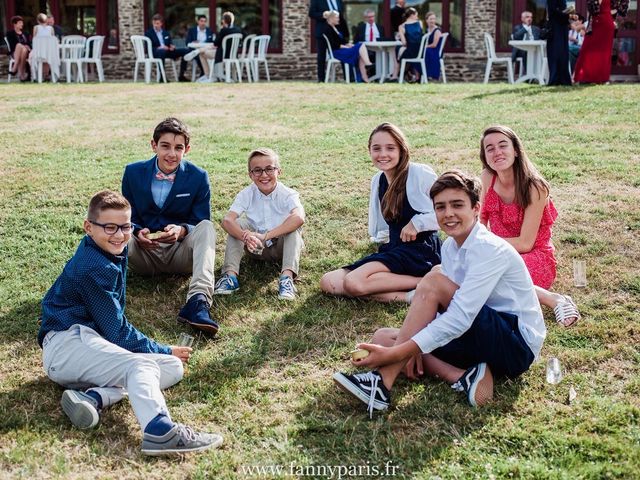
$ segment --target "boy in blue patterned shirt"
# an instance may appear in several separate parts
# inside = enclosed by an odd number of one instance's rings
[[[172,422],[161,390],[176,384],[183,376],[183,363],[189,359],[191,348],[187,347],[162,345],[148,338],[129,323],[124,315],[127,262],[127,244],[133,230],[130,204],[121,194],[103,190],[92,197],[84,224],[85,235],[77,250],[42,301],[42,322],[37,341],[42,346],[44,369],[49,378],[66,388],[61,399],[62,408],[74,425],[82,429],[94,427],[99,421],[99,411],[119,401],[127,394],[135,414],[143,430],[142,452],[149,455],[161,455],[201,450],[220,445],[223,437],[215,434],[196,433],[191,428]]]

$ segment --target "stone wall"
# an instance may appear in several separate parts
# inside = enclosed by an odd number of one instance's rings
[[[316,77],[316,54],[312,53],[310,44],[312,35],[308,14],[309,0],[283,0],[282,25],[283,33],[282,44],[282,53],[268,55],[269,67],[272,80],[305,80],[314,81]],[[466,0],[465,49],[464,53],[452,53],[444,55],[448,81],[482,81],[486,60],[486,54],[483,37],[484,32],[489,32],[495,39],[496,13],[497,0]],[[143,0],[118,0],[119,11],[120,53],[103,55],[106,80],[131,80],[133,75],[134,55],[130,35],[143,34],[145,28],[144,21]],[[495,67],[491,79],[504,79],[506,75],[506,68]],[[7,61],[0,62],[0,75],[6,79]],[[173,79],[172,70],[168,68],[169,80]]]

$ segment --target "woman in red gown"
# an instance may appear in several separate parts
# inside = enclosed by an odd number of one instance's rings
[[[590,18],[589,30],[593,33],[586,35],[575,68],[574,81],[580,83],[605,83],[609,81],[611,70],[611,59],[615,29],[614,18],[618,16],[625,16],[628,8],[628,0],[589,0],[588,7]]]

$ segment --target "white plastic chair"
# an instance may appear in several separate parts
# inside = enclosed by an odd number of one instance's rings
[[[151,71],[152,66],[155,65],[157,74],[155,79],[159,82],[161,78],[163,82],[167,83],[165,71],[162,59],[156,58],[153,57],[153,53],[151,40],[145,36],[141,35],[134,35],[130,37],[132,42],[136,59],[134,69],[134,82],[137,82],[138,69],[140,64],[144,64],[145,83],[150,83]]]
[[[13,71],[15,63],[15,61],[9,54],[8,78],[7,83],[10,83],[12,75],[11,76],[11,71]],[[10,50],[10,45],[6,36],[4,38],[5,43],[7,47],[7,52],[11,51]]]
[[[502,63],[506,64],[508,73],[508,81],[510,84],[514,84],[513,67],[510,57],[499,57],[496,55],[494,42],[492,36],[485,32],[484,37],[485,46],[487,51],[487,62],[485,71],[484,82],[486,84],[488,83],[493,63]]]
[[[43,67],[44,63],[48,63],[50,67],[52,82],[57,82],[60,76],[60,55],[58,39],[54,36],[35,36],[32,41],[32,50],[29,57],[29,61],[31,66],[32,77],[32,81],[37,80],[41,84],[43,80]]]
[[[81,71],[80,59],[82,58],[86,42],[86,37],[79,35],[69,35],[62,38],[61,55],[61,62],[65,68],[65,74],[67,83],[72,82],[72,66],[76,66],[76,82],[83,82],[82,69]]]
[[[256,42],[257,44],[253,61],[254,81],[259,81],[259,67],[260,63],[263,63],[266,75],[267,82],[270,82],[270,76],[268,66],[268,62],[266,56],[271,37],[270,35],[261,35],[256,37]]]
[[[418,56],[414,58],[403,58],[401,62],[401,67],[399,77],[399,83],[404,83],[404,76],[405,68],[407,63],[417,63],[420,65],[422,74],[421,73],[420,83],[428,83],[426,66],[425,59],[425,55],[426,47],[428,40],[429,34],[423,34],[418,52]]]
[[[237,75],[236,77],[238,82],[241,83],[241,79],[242,73],[238,57],[238,53],[240,42],[242,39],[242,33],[236,33],[224,37],[222,44],[223,65],[225,77],[225,82],[230,83],[232,80],[233,67],[235,66]],[[213,69],[209,70],[212,74]]]
[[[87,80],[88,76],[88,67],[90,63],[95,65],[99,82],[104,82],[104,74],[102,61],[101,59],[103,43],[105,38],[104,36],[91,36],[86,40],[84,55],[78,62],[79,69],[84,72],[84,80]]]
[[[445,85],[447,82],[446,77],[445,66],[443,58],[444,51],[445,45],[449,35],[448,31],[447,33],[442,33],[441,41],[439,51],[439,61],[442,81]]]
[[[345,79],[345,83],[350,83],[350,66],[342,62],[334,57],[329,40],[327,36],[323,34],[323,36],[327,46],[326,63],[325,83],[329,83],[329,79],[331,76],[332,82],[335,82],[335,75],[338,65],[342,65]]]
[[[242,46],[242,50],[239,59],[241,66],[241,70],[244,66],[249,83],[253,81],[253,76],[252,72],[253,68],[253,61],[255,54],[255,41],[257,36],[254,33],[245,37]]]

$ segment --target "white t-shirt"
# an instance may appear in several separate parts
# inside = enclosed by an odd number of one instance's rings
[[[537,359],[546,335],[546,327],[531,277],[521,256],[508,242],[489,231],[478,221],[461,247],[452,238],[448,238],[443,244],[441,251],[443,273],[460,287],[455,293],[446,311],[435,319],[412,338],[424,353],[429,353],[459,337],[469,329],[482,307],[486,305],[499,312],[509,313],[517,316],[520,333]]]
[[[294,190],[278,182],[274,191],[268,195],[264,195],[253,183],[239,192],[229,210],[234,212],[240,216],[245,213],[247,219],[250,223],[258,232],[263,233],[273,229],[281,225],[294,208],[299,208],[303,214],[304,210],[299,198],[299,194]]]

